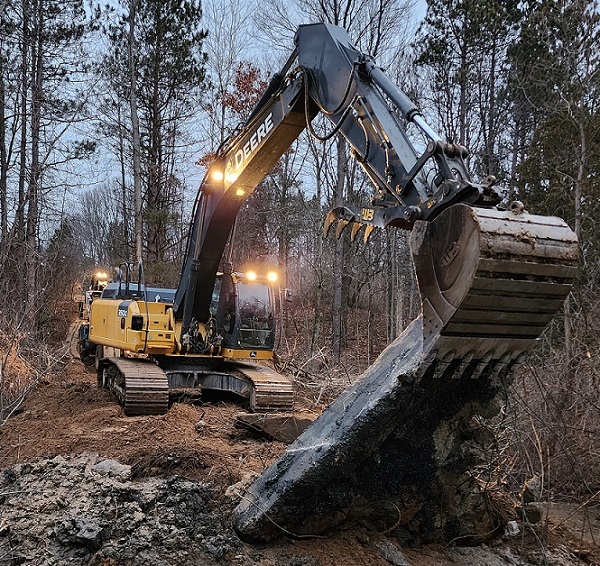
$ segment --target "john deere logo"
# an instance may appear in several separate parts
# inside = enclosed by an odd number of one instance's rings
[[[272,112],[265,119],[250,136],[241,148],[239,148],[233,156],[229,160],[226,167],[226,179],[229,173],[230,174],[236,173],[242,167],[255,151],[264,138],[268,136],[273,129],[274,125]]]

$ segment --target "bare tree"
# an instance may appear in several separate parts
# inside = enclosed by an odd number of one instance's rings
[[[137,62],[136,31],[137,11],[139,0],[129,0],[129,25],[127,38],[129,83],[129,98],[131,121],[133,160],[134,204],[134,225],[136,257],[138,261],[142,260],[143,250],[142,205],[141,176],[141,147],[138,108],[137,82],[138,78]]]
[[[207,55],[206,69],[210,84],[203,97],[203,103],[206,119],[199,121],[211,150],[215,151],[224,141],[229,133],[238,125],[239,117],[228,113],[228,106],[224,102],[224,97],[234,83],[241,63],[249,61],[248,53],[252,35],[250,28],[252,9],[249,4],[236,0],[225,0],[221,2],[210,0],[203,4],[206,26],[209,31],[204,44]]]

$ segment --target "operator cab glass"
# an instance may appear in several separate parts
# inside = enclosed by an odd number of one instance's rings
[[[175,289],[147,287],[144,294],[144,288],[142,288],[142,292],[139,296],[137,293],[137,283],[129,283],[129,289],[131,293],[135,294],[138,300],[144,300],[145,295],[147,295],[147,301],[152,302],[157,302],[169,304],[173,303],[175,293]],[[107,284],[103,291],[102,290],[101,298],[106,299],[120,299],[123,297],[119,295],[119,283],[115,282],[112,282]],[[121,283],[121,294],[124,294],[124,283]]]
[[[272,350],[275,342],[275,330],[274,301],[273,290],[264,277],[252,280],[238,274],[219,274],[214,289],[210,309],[211,314],[216,318],[217,326],[223,337],[223,344],[225,348],[249,350]]]
[[[216,317],[217,315],[221,289],[221,278],[218,274],[218,277],[215,283],[213,290],[210,307],[209,308],[212,317]]]
[[[274,314],[272,310],[271,290],[268,284],[256,281],[238,281],[237,288],[238,309],[240,320],[239,346],[243,348],[261,348],[272,349],[274,344]]]

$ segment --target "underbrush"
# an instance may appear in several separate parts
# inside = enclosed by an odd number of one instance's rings
[[[0,426],[3,426],[12,415],[19,411],[29,392],[38,384],[40,380],[61,368],[69,352],[65,339],[61,345],[51,344],[41,339],[37,340],[17,327],[4,321],[0,335]]]

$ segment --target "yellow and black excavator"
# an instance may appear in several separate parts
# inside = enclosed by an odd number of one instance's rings
[[[216,273],[207,319],[203,324],[193,318],[182,333],[181,322],[175,318],[173,306],[177,290],[151,287],[145,284],[142,262],[137,265],[122,263],[116,271],[116,281],[107,284],[100,297],[91,304],[88,340],[94,343],[99,385],[113,390],[128,415],[161,414],[168,409],[170,391],[210,389],[229,392],[246,398],[252,411],[286,411],[293,407],[293,390],[291,381],[266,366],[247,363],[256,360],[271,360],[275,346],[277,299],[282,296],[277,285],[278,275],[274,270],[261,275],[255,271],[233,272],[227,262],[223,273]]]
[[[249,364],[252,359],[267,359],[272,356],[274,329],[273,288],[267,278],[234,272],[229,263],[218,273],[225,247],[242,204],[303,130],[323,141],[337,134],[343,136],[375,189],[372,199],[361,207],[340,206],[329,213],[325,222],[326,233],[335,221],[337,237],[349,226],[353,241],[362,230],[365,242],[374,228],[394,227],[411,230],[418,225],[421,244],[416,263],[423,296],[424,334],[445,333],[447,346],[429,354],[447,365],[462,360],[467,368],[486,358],[510,365],[528,349],[558,308],[576,269],[576,242],[565,222],[526,214],[517,203],[508,210],[497,208],[501,200],[491,176],[481,183],[473,181],[466,165],[467,148],[445,141],[426,123],[417,107],[391,81],[371,57],[355,49],[344,30],[329,24],[300,25],[294,50],[280,73],[275,75],[243,127],[223,144],[199,187],[179,284],[171,299],[153,296],[144,283],[143,270],[125,266],[110,298],[107,293],[91,305],[89,340],[96,345],[99,382],[115,391],[128,414],[160,413],[167,410],[169,388],[196,387],[233,391],[247,397],[253,410],[289,410],[293,399],[292,382],[268,368]],[[405,125],[411,123],[424,138],[426,149],[419,155],[408,137]],[[320,115],[331,129],[327,134],[317,133],[313,120]],[[458,297],[470,292],[468,306],[459,308]],[[428,231],[424,227],[439,217],[438,228]],[[122,357],[124,352],[138,357]]]

